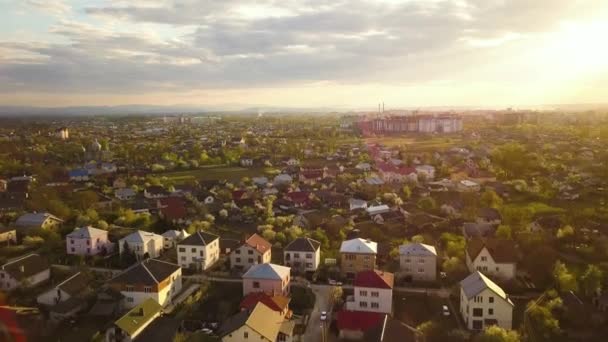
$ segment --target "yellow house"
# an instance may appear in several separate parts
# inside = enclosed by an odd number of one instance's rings
[[[228,319],[222,326],[219,333],[223,342],[239,342],[252,341],[273,342],[277,341],[281,328],[284,323],[284,318],[278,313],[262,303],[258,303],[250,314],[247,310],[242,311]]]

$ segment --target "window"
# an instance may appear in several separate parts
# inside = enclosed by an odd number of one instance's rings
[[[152,291],[151,287],[147,286],[145,287],[144,288],[144,292],[147,293],[151,293]]]
[[[493,308],[489,308],[488,311],[488,315],[493,315],[494,313],[494,312]]]
[[[248,332],[244,332],[244,338],[248,338]]]
[[[419,268],[418,271],[418,273],[424,273],[424,268]]]
[[[483,262],[487,261],[487,257],[486,256],[482,256],[481,259],[482,263]]]
[[[131,303],[134,302],[134,298],[130,297],[126,297],[126,301]]]
[[[371,293],[371,297],[379,297],[379,292],[375,291],[372,291]]]
[[[488,268],[487,266],[483,266],[482,269],[482,271],[487,272]]]
[[[254,261],[253,260],[255,259],[251,258],[248,258],[248,262],[252,264]]]
[[[75,248],[72,247],[71,250],[71,252],[75,252]]]
[[[181,259],[181,261],[186,261],[186,257],[184,256],[182,256]]]
[[[281,342],[287,341],[286,340],[286,335],[281,333],[279,333],[278,337],[278,341]]]
[[[253,288],[260,288],[260,283],[256,281],[254,281],[253,284]]]
[[[191,248],[191,252],[194,253],[196,253],[196,248]]]
[[[306,268],[312,268],[313,266],[313,264],[311,263],[306,263]]]
[[[472,325],[474,330],[481,330],[483,327],[483,322],[480,320],[474,320]]]
[[[130,292],[134,291],[134,286],[130,285],[126,285],[125,290],[126,292]]]
[[[299,259],[300,256],[299,253],[294,253],[294,257],[295,259]]]
[[[424,259],[420,259],[419,258],[418,263],[423,264],[425,263],[425,260]]]
[[[367,296],[367,291],[361,290],[359,292],[360,296]]]
[[[242,262],[241,261],[241,258],[238,258],[237,256],[236,261],[238,263]]]
[[[74,240],[72,238],[70,241],[71,244],[74,244]]]
[[[365,255],[364,258],[365,260],[369,260],[370,258],[370,256],[369,255]]]
[[[90,240],[87,239],[86,241],[86,245],[90,245]]]
[[[236,249],[235,252],[236,254],[240,254],[241,253],[240,249]]]
[[[379,307],[379,303],[375,302],[371,302],[371,308],[373,308],[378,309]]]
[[[411,259],[410,258],[406,258],[405,261],[407,263],[411,263]]]
[[[289,261],[291,258],[291,257],[290,253],[286,253],[285,256],[285,260]]]
[[[492,296],[490,296],[488,300],[489,300],[489,303],[494,303],[494,297]]]
[[[251,255],[253,254],[253,251],[252,250],[248,250],[248,254]]]
[[[187,250],[185,248],[181,247],[179,248],[179,252],[184,252]]]
[[[364,301],[360,302],[360,307],[363,308],[367,308],[367,302],[362,302]]]
[[[306,256],[307,259],[312,259],[313,257],[312,253],[307,253]]]
[[[199,253],[200,256],[204,256],[204,252],[202,249]]]
[[[475,317],[479,317],[483,316],[483,309],[481,308],[473,308],[473,316]]]

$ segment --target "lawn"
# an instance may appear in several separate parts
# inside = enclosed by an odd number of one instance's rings
[[[391,136],[370,138],[366,138],[365,142],[369,144],[372,143],[378,143],[389,147],[402,146],[406,146],[408,150],[417,152],[432,151],[440,149],[446,149],[460,144],[463,140],[459,137],[449,136],[436,136],[408,135],[407,134],[400,136]]]
[[[225,167],[217,167],[203,168],[195,170],[178,171],[172,172],[158,173],[153,175],[160,177],[166,177],[176,183],[184,183],[193,180],[225,180],[233,182],[245,177],[267,176],[267,172],[272,172],[273,168],[248,168],[224,166]]]
[[[406,324],[415,327],[426,321],[433,320],[441,320],[444,318],[441,313],[442,311],[442,305],[447,305],[447,299],[443,299],[438,297],[421,294],[411,294],[395,293],[393,297],[393,301],[395,318]],[[455,323],[454,319],[450,319],[449,321]],[[452,316],[458,313],[452,312]]]

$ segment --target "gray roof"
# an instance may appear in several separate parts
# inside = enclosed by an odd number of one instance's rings
[[[25,256],[11,260],[0,267],[4,271],[7,273],[13,278],[19,281],[25,279],[49,269],[49,264],[46,258],[44,258],[37,254],[30,254]]]
[[[77,228],[72,232],[67,235],[67,237],[74,238],[92,238],[96,236],[103,235],[107,235],[107,231],[96,228],[89,226],[85,227],[83,227]]]
[[[267,263],[252,265],[247,272],[243,275],[243,279],[249,278],[254,279],[263,279],[278,280],[286,278],[290,273],[290,268],[285,266]]]
[[[155,237],[162,238],[162,236],[152,233],[139,230],[135,232],[130,234],[122,239],[121,238],[121,243],[125,241],[129,243],[143,243]]]
[[[147,259],[139,263],[130,267],[115,277],[111,281],[112,283],[131,284],[138,284],[149,285],[151,286],[159,283],[171,276],[171,275],[182,267],[178,265],[155,259]]]
[[[470,275],[460,282],[460,284],[467,298],[470,299],[475,296],[482,292],[483,290],[488,289],[490,290],[503,299],[513,305],[513,304],[507,296],[503,289],[495,283],[480,272],[476,271]]]
[[[296,239],[286,246],[284,250],[286,251],[309,252],[316,252],[320,247],[321,243],[319,241],[309,238],[301,237]]]
[[[365,240],[360,238],[356,238],[351,240],[343,241],[341,245],[340,253],[349,253],[370,254],[377,254],[377,243],[370,240]]]
[[[14,225],[21,227],[40,227],[47,219],[51,219],[56,220],[60,222],[64,222],[62,220],[48,213],[26,213],[18,218]]]
[[[212,234],[202,231],[197,231],[180,242],[179,241],[178,245],[199,246],[205,246],[214,241],[220,238],[218,235]]]
[[[400,255],[424,256],[437,256],[437,253],[435,247],[430,245],[419,243],[408,243],[410,244],[400,245],[399,250]]]

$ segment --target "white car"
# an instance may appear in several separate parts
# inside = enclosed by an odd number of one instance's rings
[[[322,321],[326,321],[327,319],[327,313],[326,311],[322,311],[320,316],[320,320]]]
[[[442,308],[442,312],[443,316],[450,316],[450,312],[448,307],[447,305],[443,305]]]
[[[329,285],[334,285],[334,287],[337,283],[335,280],[331,279],[329,279],[328,282]]]

